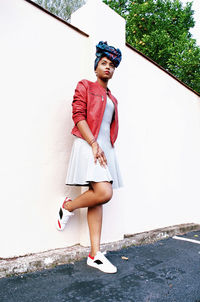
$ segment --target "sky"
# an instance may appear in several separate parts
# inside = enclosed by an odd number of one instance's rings
[[[192,8],[194,11],[194,13],[195,27],[190,30],[190,31],[193,36],[191,37],[197,40],[197,43],[200,47],[200,0],[181,0],[181,1],[184,5],[184,7],[187,2],[193,2]]]

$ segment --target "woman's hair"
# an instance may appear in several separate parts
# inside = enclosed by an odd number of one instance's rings
[[[115,67],[118,67],[119,63],[120,64],[122,56],[120,49],[117,49],[112,46],[109,46],[107,43],[107,42],[100,41],[96,46],[96,58],[94,64],[94,70],[96,70],[98,64],[101,59],[101,58],[106,57],[113,63]]]

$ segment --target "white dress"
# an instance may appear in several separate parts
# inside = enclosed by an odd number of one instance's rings
[[[114,148],[112,146],[110,140],[110,126],[114,112],[114,105],[111,99],[107,96],[107,102],[102,122],[98,136],[97,141],[104,152],[107,160],[107,166],[103,167],[99,164],[99,160],[95,165],[91,146],[82,138],[75,137],[70,158],[68,170],[66,180],[66,185],[71,185],[88,186],[90,182],[96,182],[107,181],[112,183],[112,188],[118,188],[122,186],[122,180]]]

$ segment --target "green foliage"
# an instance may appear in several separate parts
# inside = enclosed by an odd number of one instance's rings
[[[34,2],[38,4],[49,11],[53,14],[57,16],[66,21],[68,21],[70,18],[72,13],[75,11],[85,3],[85,1],[83,0],[31,0]]]
[[[134,0],[133,2],[128,0],[104,0],[105,3],[126,19],[126,38],[128,43],[149,57],[178,78],[198,92],[200,93],[200,47],[197,46],[195,39],[192,39],[189,31],[194,25],[192,3],[187,3],[185,8],[180,0]]]
[[[168,70],[173,74],[174,74],[185,83],[189,86],[193,88],[195,90],[200,93],[200,48],[196,44],[196,40],[194,39],[188,39],[186,34],[184,33],[179,39],[178,41],[175,41],[171,54],[170,58],[168,60]]]

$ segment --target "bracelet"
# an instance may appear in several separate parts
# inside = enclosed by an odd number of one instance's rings
[[[95,141],[96,143],[96,139],[94,137],[89,141],[89,145],[92,145]]]

